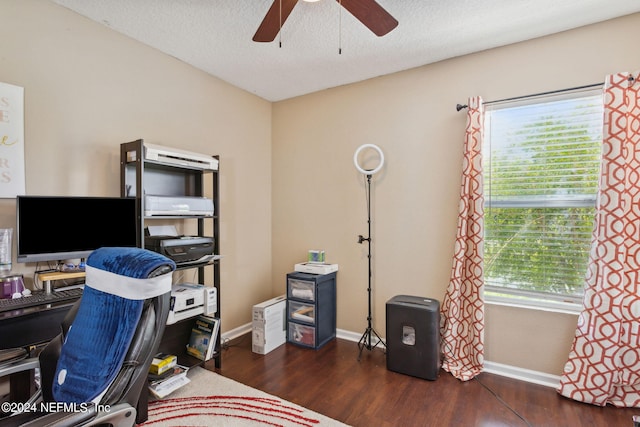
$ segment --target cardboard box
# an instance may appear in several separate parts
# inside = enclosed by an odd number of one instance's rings
[[[174,355],[170,355],[162,353],[158,353],[153,359],[149,371],[152,374],[156,375],[160,375],[177,365],[177,357]]]
[[[253,306],[252,317],[252,351],[259,354],[266,354],[273,350],[286,342],[286,296],[282,295]]]

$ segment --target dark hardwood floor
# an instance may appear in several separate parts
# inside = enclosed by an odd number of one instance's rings
[[[216,370],[211,360],[205,367],[224,376],[300,405],[352,426],[555,426],[612,426],[633,427],[632,415],[640,415],[640,409],[601,407],[576,402],[558,395],[554,389],[485,373],[472,381],[461,382],[442,370],[436,381],[420,379],[387,370],[385,355],[380,348],[369,351],[365,349],[359,362],[357,343],[339,339],[334,340],[317,351],[288,344],[283,345],[264,356],[251,352],[251,333],[228,343],[222,357],[222,369]]]

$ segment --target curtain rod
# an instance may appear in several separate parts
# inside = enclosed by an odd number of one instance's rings
[[[533,94],[514,97],[501,99],[492,101],[488,101],[483,103],[484,105],[488,105],[501,102],[509,101],[513,101],[523,99],[560,93],[578,90],[593,88],[603,85],[605,83],[596,83],[593,84],[575,87]],[[468,105],[458,104],[456,106],[456,110],[459,111],[463,109],[468,108]],[[630,81],[634,80],[634,78],[630,76]]]

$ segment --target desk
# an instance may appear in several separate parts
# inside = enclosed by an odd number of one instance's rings
[[[64,318],[71,307],[77,300],[53,302],[36,306],[6,311],[0,313],[0,349],[23,347],[39,344],[49,341],[61,332],[60,326]],[[73,279],[85,277],[85,271],[71,272],[56,272],[38,273],[39,278],[43,281],[46,292],[51,292],[51,282],[56,280]]]
[[[47,342],[51,340],[61,332],[61,324],[64,318],[75,302],[66,301],[58,304],[52,304],[11,311],[0,313],[0,349],[25,347]],[[10,375],[10,402],[24,402],[34,393],[33,381],[34,377],[33,370]]]
[[[0,349],[23,347],[39,344],[49,341],[61,332],[60,328],[62,321],[72,306],[77,300],[53,302],[30,307],[0,312]],[[55,272],[38,273],[38,277],[44,282],[45,292],[51,292],[51,281],[73,279],[85,277],[85,271],[63,272]]]
[[[0,349],[23,347],[39,344],[49,341],[61,332],[61,322],[76,301],[67,301],[56,304],[50,304],[0,313],[0,336],[2,339],[0,342]]]

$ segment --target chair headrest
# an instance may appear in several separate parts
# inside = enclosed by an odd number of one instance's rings
[[[169,266],[171,271],[175,270],[175,263],[168,258],[158,253],[139,248],[104,247],[93,251],[87,259],[86,268],[86,286],[111,294],[130,299],[145,299],[155,297],[171,290],[171,274],[166,274],[155,277],[149,277],[159,266]]]

